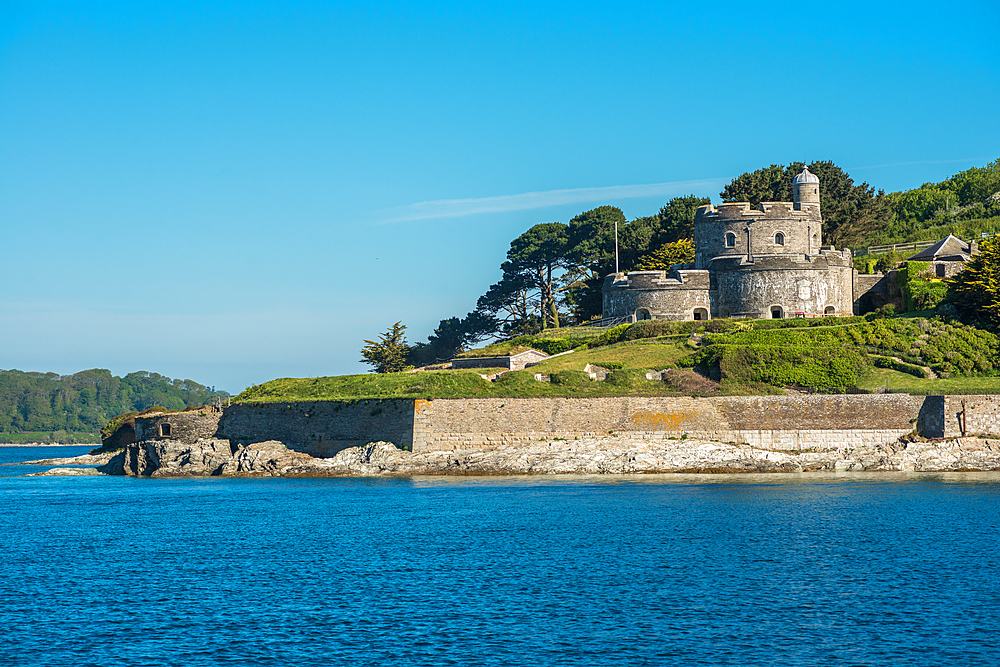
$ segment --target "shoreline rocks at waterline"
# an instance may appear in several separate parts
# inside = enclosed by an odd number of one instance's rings
[[[415,453],[403,451],[384,441],[343,450],[333,457],[320,459],[289,449],[279,442],[269,441],[245,445],[217,439],[202,439],[191,445],[172,440],[132,443],[99,468],[92,469],[101,474],[143,477],[252,477],[256,476],[319,477],[439,475],[515,475],[590,474],[821,472],[842,471],[902,471],[927,472],[1000,470],[1000,439],[967,437],[935,441],[904,441],[871,447],[836,450],[792,452],[767,450],[746,445],[694,439],[643,440],[620,435],[573,440],[542,440],[530,444],[484,450],[468,450]],[[90,474],[59,468],[35,475],[74,474]]]

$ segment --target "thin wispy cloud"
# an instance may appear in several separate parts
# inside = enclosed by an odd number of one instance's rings
[[[646,184],[564,189],[476,198],[427,201],[375,211],[379,223],[385,223],[468,216],[477,214],[509,212],[546,208],[561,205],[601,201],[609,203],[625,199],[674,196],[716,190],[725,185],[727,179],[716,178],[709,179]]]

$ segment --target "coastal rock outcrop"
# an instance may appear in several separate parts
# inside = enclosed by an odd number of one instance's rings
[[[190,445],[171,440],[131,443],[98,471],[106,474],[157,477],[225,476],[283,476],[324,477],[357,476],[559,474],[722,473],[877,471],[946,472],[1000,470],[1000,439],[968,437],[930,441],[915,438],[873,447],[818,451],[773,451],[747,445],[685,438],[641,439],[624,436],[608,436],[573,440],[540,440],[531,444],[496,448],[412,453],[381,441],[342,450],[331,458],[320,459],[289,449],[278,441],[231,445],[228,440],[204,439]]]
[[[174,440],[165,440],[133,442],[128,445],[105,465],[98,468],[99,472],[115,475],[166,477],[210,476],[219,474],[223,466],[231,460],[233,452],[228,440],[208,439],[200,440],[191,445]]]

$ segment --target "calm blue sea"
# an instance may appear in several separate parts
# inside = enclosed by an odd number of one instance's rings
[[[19,665],[598,665],[997,665],[1000,656],[1000,474],[711,476],[428,478],[384,480],[45,478],[0,477],[0,662]],[[48,450],[0,448],[4,461],[53,455]],[[0,468],[2,476],[25,470]]]

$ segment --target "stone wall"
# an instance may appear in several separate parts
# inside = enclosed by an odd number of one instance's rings
[[[744,442],[765,448],[784,449],[824,449],[889,442],[918,428],[924,398],[896,394],[880,396],[868,395],[738,397],[689,398],[682,397],[528,398],[449,399],[417,400],[414,409],[413,451],[435,451],[515,445],[542,439],[588,437],[616,433],[648,438],[689,436],[732,442]]]
[[[793,317],[798,312],[810,315],[824,315],[829,307],[838,315],[853,315],[853,269],[839,252],[825,252],[809,261],[792,261],[786,258],[770,257],[760,258],[751,264],[733,264],[714,272],[718,287],[717,307],[719,317],[740,316],[771,318],[771,307],[780,307],[785,318]]]
[[[616,274],[606,277],[603,293],[603,317],[624,317],[634,315],[639,319],[695,320],[695,309],[703,309],[707,320],[713,310],[709,271],[699,270],[678,270],[669,275],[664,271],[632,272],[627,275]],[[643,318],[643,312],[649,315]]]
[[[1000,434],[1000,396],[992,395],[951,395],[953,396],[936,397],[941,400],[943,413],[943,436],[948,437],[985,434],[994,435]]]
[[[780,450],[825,450],[888,443],[915,430],[927,437],[1000,434],[1000,396],[940,396],[916,397],[903,394],[872,395],[734,396],[695,398],[681,396],[659,397],[403,399],[232,405],[219,412],[196,412],[152,415],[136,418],[137,441],[165,439],[160,430],[164,424],[170,424],[170,438],[192,443],[199,438],[219,437],[241,442],[281,441],[291,449],[319,457],[330,457],[345,448],[382,440],[416,452],[485,449],[563,438],[570,439],[619,434],[649,439],[689,436]]]
[[[135,441],[143,441],[173,439],[192,443],[201,438],[211,438],[216,436],[220,419],[222,413],[209,409],[174,413],[154,413],[135,418]]]
[[[328,401],[231,405],[224,409],[224,416],[219,425],[220,437],[242,442],[280,441],[290,448],[317,457],[329,457],[346,448],[381,440],[395,443],[401,447],[407,447],[413,442],[414,403],[413,399],[389,399],[385,400],[363,400],[352,402]]]

